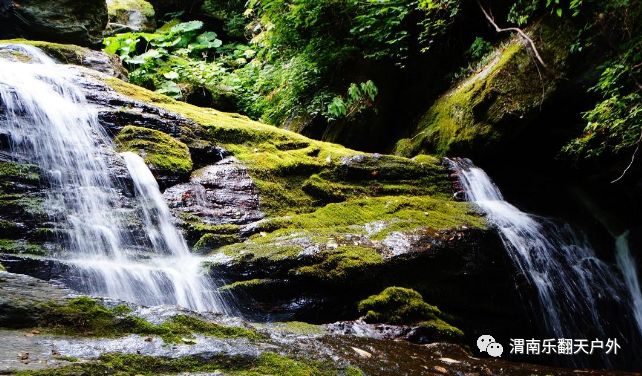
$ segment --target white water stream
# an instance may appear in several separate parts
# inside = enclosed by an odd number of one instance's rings
[[[452,167],[456,172],[468,200],[475,203],[486,214],[488,219],[497,229],[507,251],[517,269],[534,288],[546,334],[557,338],[632,337],[630,333],[613,324],[615,312],[629,311],[639,327],[642,323],[642,297],[635,267],[630,255],[626,233],[617,240],[617,261],[621,274],[597,258],[593,249],[585,237],[564,224],[554,223],[546,219],[527,214],[505,201],[500,191],[485,172],[464,158],[450,161]]]
[[[10,47],[31,58],[28,63],[10,59],[0,59],[0,98],[4,107],[5,118],[0,120],[0,126],[9,132],[13,153],[38,165],[46,174],[51,185],[46,202],[46,208],[53,221],[69,228],[62,242],[64,263],[69,264],[82,282],[81,290],[97,295],[111,297],[146,305],[173,304],[196,310],[227,312],[227,308],[201,267],[202,260],[190,254],[184,239],[172,222],[171,212],[163,200],[157,183],[142,159],[133,153],[115,154],[112,142],[98,122],[97,112],[87,101],[80,86],[75,83],[74,76],[66,67],[58,65],[36,48],[18,45]],[[135,192],[133,209],[124,207],[122,194],[124,183],[113,172],[115,163],[124,164],[134,184]],[[139,232],[132,230],[138,225]]]

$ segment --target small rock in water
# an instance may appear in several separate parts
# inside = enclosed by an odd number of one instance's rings
[[[19,354],[19,358],[21,361],[25,361],[29,359],[30,354],[27,352],[23,352]]]
[[[433,369],[435,371],[442,374],[448,374],[448,370],[444,367],[438,366],[434,366]]]
[[[372,356],[372,354],[366,351],[355,347],[351,347],[360,357],[365,358],[371,358]]]
[[[460,361],[450,358],[442,357],[444,358],[440,358],[439,360],[447,364],[456,364],[460,363]]]

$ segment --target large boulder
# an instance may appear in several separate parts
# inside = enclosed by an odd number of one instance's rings
[[[102,34],[108,22],[107,7],[105,0],[1,0],[0,4],[0,38],[23,37],[65,43],[71,43],[86,46],[95,46],[101,44]]]
[[[445,155],[466,155],[476,157],[485,156],[498,150],[497,146],[504,144],[519,135],[527,127],[535,124],[537,117],[543,106],[557,90],[564,77],[569,62],[571,33],[563,27],[555,27],[542,23],[531,28],[528,32],[547,66],[540,66],[528,42],[520,36],[516,36],[495,50],[488,60],[489,62],[475,73],[456,85],[434,102],[418,123],[411,138],[402,139],[397,144],[395,153],[406,156],[410,156],[427,152]]]

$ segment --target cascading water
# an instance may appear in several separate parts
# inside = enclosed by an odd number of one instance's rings
[[[593,249],[586,238],[576,232],[569,225],[563,225],[523,212],[504,200],[500,191],[485,172],[464,158],[448,161],[456,172],[467,200],[473,202],[486,214],[489,221],[495,226],[514,265],[533,288],[541,315],[537,318],[545,335],[557,338],[607,338],[621,336],[633,343],[638,340],[631,332],[631,322],[617,323],[621,316],[630,315],[631,307],[641,307],[629,298],[619,274],[608,265],[597,258]],[[629,269],[624,274],[631,291],[639,288],[636,275]],[[626,260],[626,252],[619,252],[620,265],[631,265],[630,260]],[[603,362],[608,366],[611,360],[604,357]]]
[[[624,282],[631,299],[632,303],[633,316],[637,325],[637,329],[642,337],[642,292],[634,260],[629,247],[629,232],[627,231],[616,238],[616,261],[619,269],[624,277]]]
[[[172,222],[171,214],[151,173],[141,158],[131,153],[123,153],[120,158],[124,161],[135,188],[134,209],[124,208],[122,194],[125,184],[112,172],[118,159],[110,139],[98,122],[97,111],[88,104],[80,87],[74,81],[74,75],[65,67],[58,65],[36,48],[18,45],[6,46],[30,57],[30,62],[0,59],[0,98],[4,107],[5,118],[0,124],[10,135],[13,154],[37,164],[47,175],[51,185],[46,202],[47,210],[54,221],[63,227],[68,227],[65,238],[61,240],[65,261],[82,282],[80,289],[89,293],[116,298],[147,305],[176,304],[190,309],[227,312],[228,308],[214,289],[212,282],[201,270],[201,259],[191,255],[183,238]],[[131,228],[137,226],[145,232],[140,236]]]

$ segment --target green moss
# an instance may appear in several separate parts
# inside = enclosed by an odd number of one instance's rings
[[[441,197],[384,196],[349,200],[345,202],[329,204],[311,213],[295,215],[267,220],[260,228],[266,231],[253,236],[245,242],[222,247],[219,251],[238,259],[264,258],[275,260],[298,257],[310,243],[320,245],[325,251],[315,256],[321,259],[319,263],[301,268],[297,272],[306,275],[327,278],[342,277],[354,268],[375,265],[382,261],[380,255],[368,246],[350,247],[354,244],[348,238],[354,234],[375,240],[382,240],[394,232],[410,233],[427,229],[435,231],[461,227],[481,228],[485,226],[484,219],[471,209],[467,203],[457,202]],[[366,226],[374,222],[384,224],[379,230],[368,232]],[[326,243],[334,243],[339,247],[335,249],[326,247]]]
[[[162,173],[169,173],[183,175],[188,174],[192,171],[193,165],[188,147],[183,143],[165,133],[157,130],[129,125],[123,128],[114,140],[121,151],[131,151],[140,154],[145,160],[145,162],[152,166],[152,170]]]
[[[464,337],[464,333],[459,329],[449,324],[445,321],[437,318],[419,323],[419,326],[426,329],[430,332],[435,336],[437,336],[441,339],[448,340],[460,340]]]
[[[10,40],[0,40],[0,43],[15,44],[23,44],[33,46],[41,49],[50,56],[58,60],[63,63],[68,64],[83,65],[86,55],[92,51],[86,48],[70,44],[62,44],[50,42],[19,39],[12,39]]]
[[[110,16],[120,17],[123,13],[127,14],[132,11],[137,11],[144,15],[145,17],[152,18],[154,17],[155,13],[153,6],[148,2],[144,0],[109,0],[108,3],[108,11]]]
[[[257,357],[245,356],[215,355],[206,359],[194,356],[175,358],[155,357],[131,354],[103,354],[96,361],[78,363],[68,366],[35,371],[23,371],[14,373],[20,376],[60,376],[83,375],[151,375],[188,373],[192,374],[203,373],[218,373],[222,372],[227,375],[248,376],[277,375],[291,376],[328,375],[362,375],[361,371],[354,367],[343,369],[332,364],[310,361],[297,360],[286,356],[270,352],[266,352]]]
[[[539,24],[529,30],[531,37],[535,39],[544,59],[549,65],[549,70],[539,69],[535,64],[529,48],[520,38],[516,37],[498,48],[485,67],[470,77],[459,83],[451,90],[436,101],[420,120],[414,138],[401,140],[397,143],[395,154],[409,156],[426,151],[447,154],[475,151],[481,151],[496,144],[508,134],[513,134],[529,119],[529,114],[539,109],[543,102],[555,89],[558,76],[564,71],[569,52],[569,33],[565,33],[563,28]]]
[[[112,78],[102,78],[113,88],[119,92],[134,98],[186,116],[202,126],[198,138],[224,147],[245,164],[259,191],[261,209],[270,216],[279,216],[312,212],[328,203],[356,197],[377,196],[392,194],[423,195],[450,192],[450,185],[446,170],[434,159],[413,160],[391,156],[378,156],[357,152],[338,145],[309,139],[298,134],[251,120],[243,116],[192,106]],[[189,145],[189,140],[183,139]]]
[[[323,326],[311,324],[303,322],[295,321],[288,322],[280,322],[268,325],[270,331],[277,331],[295,334],[304,335],[318,335],[326,333],[326,331]]]
[[[295,273],[304,276],[312,277],[316,279],[338,282],[345,280],[356,272],[365,272],[369,268],[383,263],[383,257],[377,252],[373,248],[357,246],[339,246],[338,249],[325,251],[328,254],[322,255],[323,259],[320,263],[304,266],[296,269]]]
[[[4,183],[15,183],[17,182],[36,185],[40,182],[39,168],[37,166],[29,164],[23,164],[12,162],[0,162],[0,181]]]
[[[167,342],[180,342],[182,338],[191,338],[195,333],[219,338],[240,338],[259,339],[263,336],[253,330],[241,327],[230,327],[202,320],[195,317],[184,315],[177,315],[160,324],[153,324],[145,320],[131,315],[128,307],[122,306],[109,309],[93,299],[85,297],[71,299],[64,304],[51,302],[44,304],[40,307],[42,313],[38,321],[39,326],[55,333],[70,335],[76,335],[102,337],[116,337],[126,334],[157,335]]]
[[[201,253],[210,252],[215,249],[227,245],[237,243],[241,241],[239,234],[228,234],[208,233],[203,235],[194,246],[194,251]]]
[[[2,194],[0,197],[0,212],[7,213],[11,213],[21,217],[39,217],[47,215],[47,214],[44,208],[44,203],[43,199],[24,194]]]
[[[166,342],[178,342],[181,338],[190,337],[195,333],[218,338],[237,338],[260,339],[264,336],[253,330],[241,327],[234,327],[226,326],[201,320],[192,316],[178,315],[163,323],[156,325],[152,324],[146,325],[140,329],[141,334],[155,334],[161,336]]]
[[[18,240],[0,239],[0,253],[15,254],[27,254],[32,255],[43,256],[48,254],[48,252],[43,246],[22,240]],[[13,223],[5,221],[0,221],[3,226],[3,233],[9,232],[5,226]]]
[[[359,312],[364,315],[364,321],[371,323],[412,324],[416,324],[427,334],[432,337],[442,340],[459,340],[463,338],[464,334],[461,330],[453,326],[444,320],[448,316],[443,313],[435,306],[430,305],[425,302],[420,294],[414,290],[400,287],[388,287],[379,294],[371,296],[359,302],[358,307]]]
[[[250,289],[267,285],[274,281],[270,279],[250,279],[252,280],[237,281],[223,286],[218,290],[224,291],[228,291],[233,292],[237,290],[243,290]]]
[[[364,318],[366,322],[375,323],[407,324],[425,320],[433,320],[438,318],[441,313],[437,307],[427,304],[419,293],[411,289],[399,287],[388,287],[379,294],[371,296],[361,301],[358,306],[359,312],[365,315]]]

